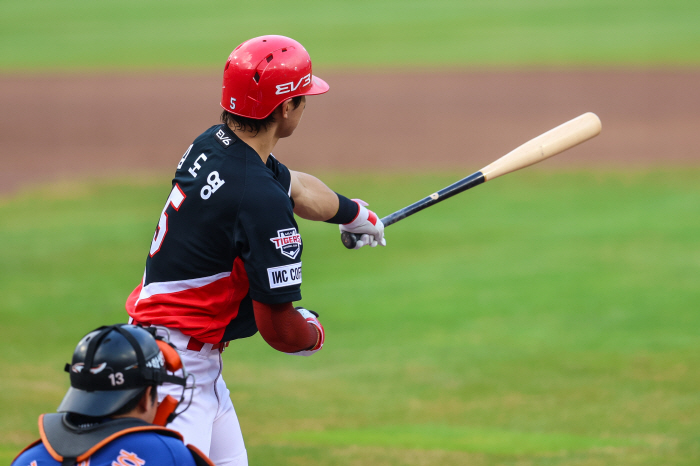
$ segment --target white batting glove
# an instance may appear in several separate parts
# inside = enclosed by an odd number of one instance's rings
[[[340,232],[348,231],[360,236],[354,249],[358,249],[366,245],[376,247],[377,245],[386,246],[386,241],[384,237],[384,226],[382,222],[374,212],[367,209],[368,203],[358,199],[351,199],[358,204],[359,208],[358,214],[352,222],[339,225]]]
[[[288,354],[298,356],[305,356],[307,357],[321,350],[323,346],[325,338],[325,334],[323,326],[319,322],[317,313],[306,309],[302,307],[296,307],[295,309],[304,317],[307,322],[315,326],[318,332],[318,342],[310,349]]]

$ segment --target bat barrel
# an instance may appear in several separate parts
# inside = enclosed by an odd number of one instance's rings
[[[485,167],[481,170],[487,181],[534,164],[567,150],[598,135],[601,131],[601,121],[594,113],[588,112],[544,133],[522,145]]]

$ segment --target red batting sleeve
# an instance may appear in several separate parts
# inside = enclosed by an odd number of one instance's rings
[[[307,322],[301,314],[295,310],[291,303],[277,304],[267,304],[253,300],[253,305],[256,323],[259,331],[264,340],[273,348],[282,352],[291,353],[309,349],[317,343],[318,333],[314,325]]]

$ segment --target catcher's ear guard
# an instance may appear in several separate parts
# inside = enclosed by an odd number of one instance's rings
[[[185,408],[178,412],[175,411],[181,403],[185,400],[185,394],[187,390],[193,392],[194,386],[194,375],[187,372],[179,354],[174,345],[161,336],[155,335],[156,342],[164,358],[164,364],[167,371],[174,375],[169,374],[164,377],[164,381],[183,386],[183,390],[179,400],[169,394],[160,402],[154,419],[153,424],[163,426],[173,421],[176,417],[187,409],[192,402],[192,392]],[[174,374],[179,371],[182,371],[182,378]],[[190,383],[188,385],[188,379],[192,379]]]
[[[155,425],[164,426],[173,420],[177,415],[174,413],[180,402],[170,395],[167,395],[160,403],[157,409],[156,415],[152,423]]]
[[[159,404],[153,424],[163,426],[172,421],[177,416],[174,413],[180,402],[170,395],[167,395]],[[157,339],[156,342],[164,357],[166,370],[173,373],[184,368],[179,354],[175,348],[169,343],[161,339]]]
[[[159,339],[156,342],[164,357],[166,370],[170,372],[175,372],[183,368],[183,365],[179,354],[173,346],[167,342]]]

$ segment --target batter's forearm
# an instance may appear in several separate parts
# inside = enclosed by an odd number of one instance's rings
[[[253,301],[253,305],[257,327],[262,337],[270,346],[279,351],[287,353],[293,353],[314,347],[319,339],[319,335],[315,327],[307,322],[294,308],[291,303],[277,304],[269,304]]]
[[[316,221],[324,221],[333,217],[338,211],[339,204],[338,195],[316,177],[300,172],[292,172],[292,198],[295,204],[294,213],[304,219]]]

